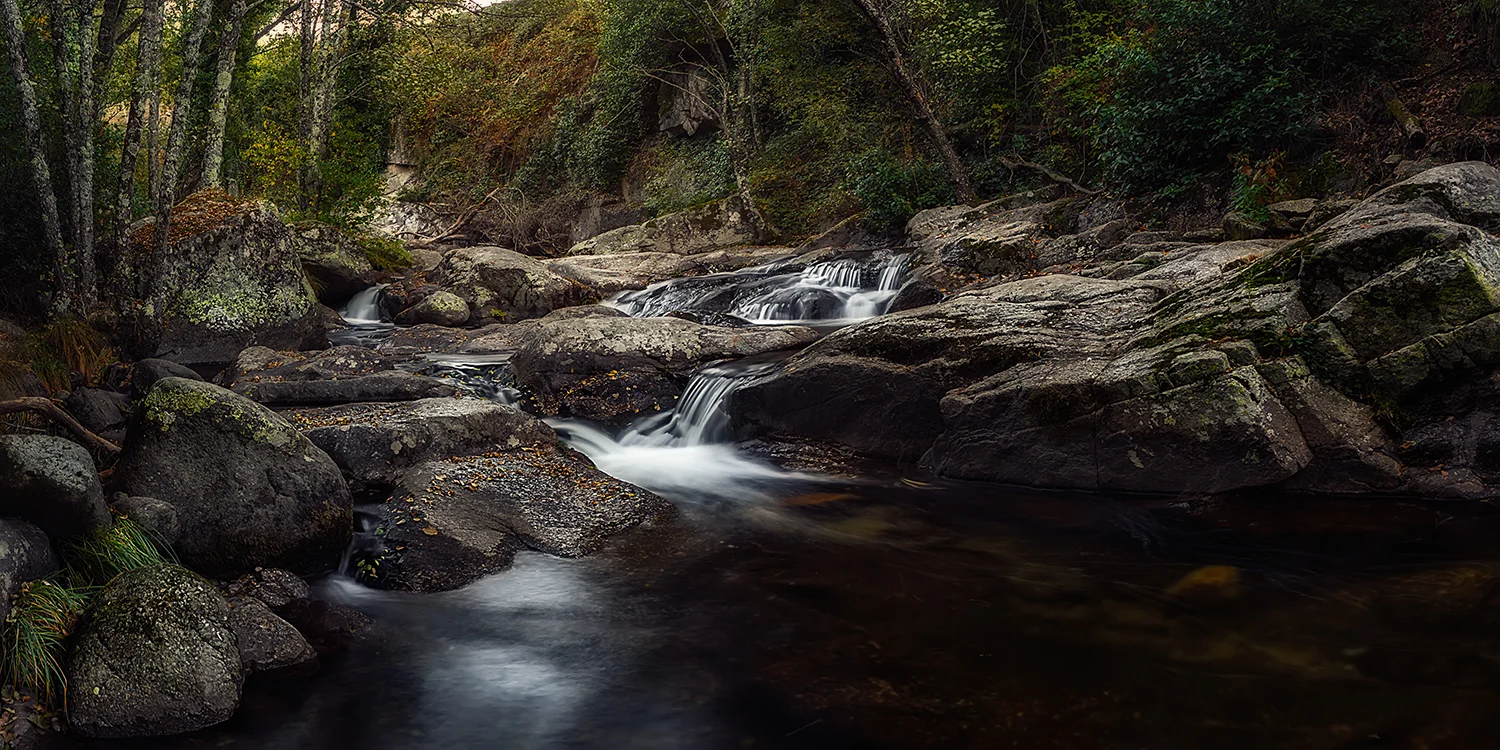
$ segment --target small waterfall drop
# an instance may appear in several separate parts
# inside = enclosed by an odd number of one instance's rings
[[[362,325],[379,324],[385,322],[380,303],[386,286],[381,284],[363,290],[350,299],[340,312],[340,316],[348,323],[352,325]]]

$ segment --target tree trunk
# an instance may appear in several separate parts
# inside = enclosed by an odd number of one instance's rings
[[[299,136],[304,147],[311,142],[315,110],[314,93],[316,86],[316,59],[319,4],[313,0],[303,0],[300,15],[299,96]],[[315,173],[309,155],[304,161],[300,173],[300,206],[304,213],[309,209],[314,188]]]
[[[34,188],[37,194],[44,234],[54,273],[53,297],[51,305],[55,313],[66,312],[72,297],[71,280],[72,276],[62,235],[56,199],[46,158],[36,94],[25,55],[26,41],[18,0],[0,0],[0,15],[5,25],[8,55],[12,72],[16,82]]]
[[[880,0],[853,0],[858,8],[871,22],[880,37],[891,72],[916,115],[927,131],[960,202],[975,203],[976,197],[967,173],[945,129],[935,113],[920,83],[908,65],[901,44],[885,8],[880,5]]]
[[[158,88],[162,52],[163,12],[163,0],[145,0],[142,11],[137,57],[115,203],[114,235],[117,252],[125,252],[129,242],[127,235],[132,218],[136,171],[143,132],[147,123],[143,121],[149,118],[151,127],[155,127],[155,114],[146,111],[156,109],[155,93]],[[155,138],[153,134],[149,156],[154,160]]]
[[[127,7],[127,0],[104,0],[93,63],[93,85],[92,94],[94,105],[92,116],[96,122],[101,118],[109,71],[112,66],[118,46],[122,42],[121,30]],[[128,38],[128,31],[122,38]]]
[[[159,77],[150,95],[148,118],[146,125],[147,171],[147,180],[148,198],[153,211],[161,192],[160,153],[160,120],[162,97]]]
[[[334,101],[334,95],[353,5],[347,0],[322,0],[319,6],[307,0],[303,6],[301,61],[302,72],[300,92],[303,98],[301,130],[307,152],[303,175],[303,210],[310,210],[316,205],[321,188],[319,176],[320,164],[326,152]]]
[[[182,48],[180,81],[173,109],[161,174],[160,194],[157,198],[155,235],[153,245],[158,250],[165,250],[169,242],[171,212],[175,202],[178,177],[187,138],[187,127],[192,114],[194,85],[201,60],[201,44],[208,28],[213,6],[212,0],[199,0],[193,14],[190,27]]]
[[[222,188],[223,154],[230,92],[238,53],[242,25],[246,9],[245,0],[233,0],[229,16],[225,21],[219,44],[216,73],[210,108],[208,132],[206,138],[203,171],[203,185],[212,188]]]

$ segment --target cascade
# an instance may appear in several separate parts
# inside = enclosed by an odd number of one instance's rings
[[[361,291],[349,300],[339,314],[348,323],[355,325],[363,325],[378,324],[384,322],[380,303],[386,285],[377,285]]]

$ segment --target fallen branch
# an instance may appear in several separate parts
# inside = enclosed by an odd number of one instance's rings
[[[1424,127],[1420,119],[1411,113],[1406,106],[1389,87],[1382,87],[1381,94],[1386,104],[1387,109],[1400,127],[1407,140],[1409,147],[1419,150],[1426,146],[1426,136]]]
[[[436,236],[425,239],[419,239],[412,243],[416,247],[427,247],[454,236],[475,217],[480,209],[492,199],[503,188],[497,188],[488,194],[480,201],[464,210],[453,224]]]
[[[24,397],[15,400],[0,401],[0,415],[24,412],[37,413],[63,425],[93,448],[116,455],[122,450],[119,446],[97,435],[86,428],[50,399],[39,397]]]
[[[1026,169],[1037,172],[1054,182],[1068,187],[1081,194],[1089,196],[1099,195],[1097,191],[1084,187],[1072,179],[1043,165],[1019,159],[1009,159],[1001,156],[1000,160],[1002,165],[1011,172],[1021,169]]]

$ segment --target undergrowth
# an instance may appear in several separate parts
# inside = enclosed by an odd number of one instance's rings
[[[6,683],[31,691],[43,705],[60,707],[66,699],[66,680],[62,665],[66,650],[66,640],[75,627],[93,590],[85,588],[68,588],[52,580],[43,579],[24,583],[14,599],[10,613],[6,617],[0,643],[3,651],[3,675]]]
[[[104,585],[122,572],[176,561],[168,546],[158,541],[153,532],[128,517],[118,516],[110,527],[102,529],[80,539],[65,541],[61,545],[68,580],[75,585]]]

